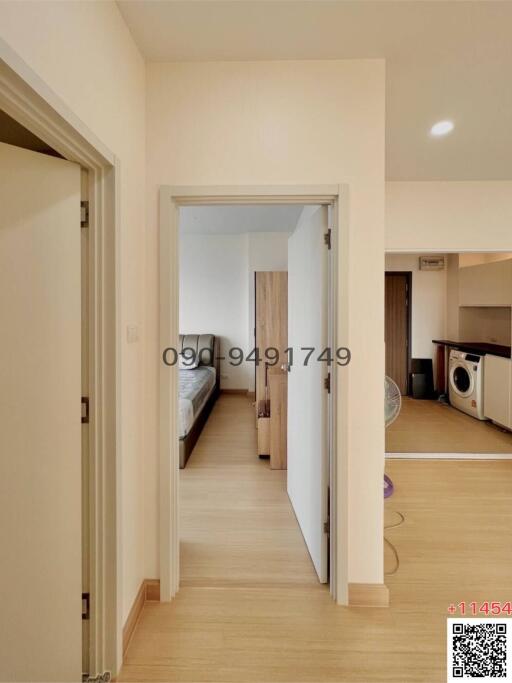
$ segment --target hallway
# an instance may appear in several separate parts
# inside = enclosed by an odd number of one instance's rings
[[[509,600],[512,550],[505,541],[512,527],[510,500],[512,470],[508,461],[391,461],[385,467],[395,482],[395,494],[386,503],[386,525],[397,523],[396,510],[405,515],[405,524],[385,532],[400,553],[400,571],[386,577],[391,599],[390,609],[347,608],[334,605],[326,587],[318,584],[285,491],[285,472],[273,472],[255,456],[254,408],[244,397],[222,394],[186,468],[181,474],[182,555],[180,592],[170,604],[146,603],[130,645],[118,681],[297,683],[437,682],[445,680],[446,617],[448,604],[461,600]],[[392,572],[395,560],[386,547],[385,567]]]
[[[293,583],[323,590],[318,581],[286,492],[286,471],[270,469],[268,461],[260,460],[256,455],[256,431],[253,404],[241,395],[222,394],[215,406],[214,410],[185,469],[181,471],[180,487],[181,586],[211,588],[225,587],[288,586]]]

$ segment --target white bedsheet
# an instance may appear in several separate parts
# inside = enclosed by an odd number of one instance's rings
[[[179,431],[179,438],[186,436],[192,427],[197,416],[199,415],[215,387],[216,375],[215,367],[208,367],[209,375],[207,383],[209,387],[207,393],[199,406],[195,412],[192,400],[179,396],[179,409],[178,413]],[[184,370],[184,372],[194,372],[194,370]]]
[[[179,437],[181,438],[185,436],[188,432],[192,426],[194,421],[194,417],[192,401],[188,399],[180,398],[179,401]]]

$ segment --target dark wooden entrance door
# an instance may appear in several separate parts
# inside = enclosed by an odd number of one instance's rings
[[[400,273],[386,272],[385,277],[385,332],[386,354],[386,374],[396,382],[403,396],[408,393],[409,375],[409,323],[410,273]]]

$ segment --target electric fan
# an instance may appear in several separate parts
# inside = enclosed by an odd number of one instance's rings
[[[398,386],[390,377],[386,376],[385,379],[385,397],[384,406],[385,424],[386,428],[392,424],[398,416],[401,408],[401,394]],[[384,476],[384,498],[387,498],[392,495],[394,488],[392,481],[385,473]]]

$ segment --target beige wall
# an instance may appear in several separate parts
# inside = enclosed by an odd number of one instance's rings
[[[348,400],[339,410],[348,423],[350,497],[347,503],[350,528],[349,549],[349,580],[364,582],[383,581],[383,510],[382,485],[384,442],[382,406],[384,365],[383,340],[384,194],[384,63],[378,60],[344,61],[149,64],[147,74],[148,217],[147,222],[147,319],[148,344],[145,393],[146,415],[146,576],[158,576],[157,532],[158,528],[157,409],[159,356],[158,337],[158,234],[157,196],[159,184],[214,185],[348,183],[349,193],[346,207],[348,238],[340,254],[341,277],[344,282],[343,313],[349,315],[349,334],[338,341],[353,348],[353,364],[339,374],[348,391]]]
[[[110,2],[0,2],[0,35],[120,160],[121,253],[120,258],[121,277],[122,365],[122,431],[121,435],[123,512],[122,523],[123,613],[125,618],[144,574],[143,551],[143,480],[144,476],[142,431],[143,425],[143,342],[126,345],[126,325],[142,325],[144,300],[144,217],[145,157],[145,65],[115,4]]]
[[[382,60],[149,65],[148,72],[147,130],[144,110],[145,66],[114,3],[4,2],[0,4],[0,35],[121,160],[121,258],[122,383],[123,595],[123,611],[125,618],[143,576],[158,576],[157,521],[157,414],[158,346],[157,189],[159,184],[298,184],[347,183],[348,246],[341,255],[350,332],[340,342],[353,348],[353,363],[341,375],[351,399],[342,409],[349,426],[350,468],[350,581],[382,582],[382,478],[384,445],[381,401],[368,402],[367,395],[382,395],[383,346],[374,342],[383,338],[384,171],[384,66]],[[144,239],[145,133],[148,139],[148,185],[147,243]],[[126,345],[126,325],[140,326],[141,342]]]
[[[485,307],[481,307],[461,307],[459,313],[460,337],[461,340],[477,341],[502,345],[507,346],[511,345],[511,306],[497,306]]]
[[[460,254],[459,259],[459,263],[460,267],[466,267],[510,259],[512,258],[512,253],[508,252],[501,252],[499,253],[472,253]]]
[[[459,268],[476,262],[483,263],[510,257],[512,249],[512,181],[411,182],[386,182],[386,249],[392,251],[417,251],[456,252],[471,251],[475,254],[448,254],[447,279],[447,307],[446,334],[449,339],[458,340],[465,333],[470,334],[467,321],[465,330],[459,327]],[[503,251],[503,255],[488,253],[493,251]]]
[[[512,181],[447,182],[386,182],[386,249],[390,251],[400,250],[404,251],[429,250],[434,252],[471,250],[476,251],[512,251]]]

